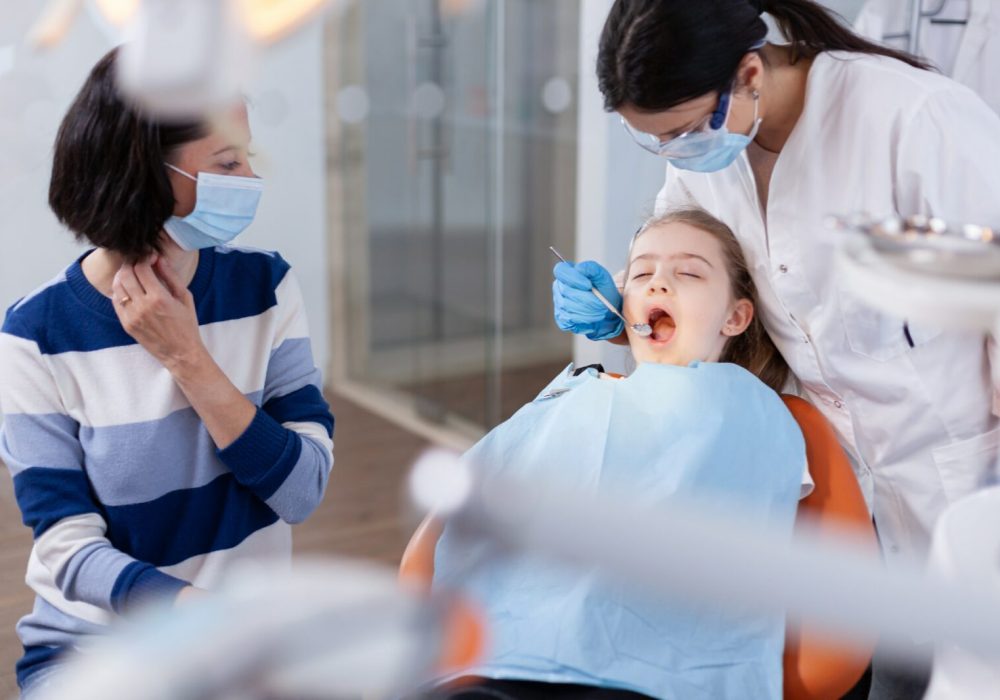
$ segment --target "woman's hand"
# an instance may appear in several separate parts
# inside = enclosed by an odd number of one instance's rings
[[[555,319],[558,327],[562,330],[584,335],[591,340],[607,340],[623,335],[623,323],[618,317],[611,313],[593,293],[593,289],[600,291],[610,302],[620,309],[622,298],[615,281],[607,270],[593,260],[575,264],[560,261],[554,268],[553,297]]]
[[[207,353],[201,338],[192,294],[180,281],[170,263],[156,255],[148,260],[132,265],[123,265],[116,274],[112,284],[114,308],[126,332],[172,373],[183,367],[194,365],[202,361]]]
[[[168,261],[155,257],[134,265],[123,265],[113,280],[113,305],[125,330],[167,369],[198,415],[218,447],[223,450],[242,435],[255,416],[257,409],[233,384],[214,360],[202,341],[192,294],[182,283]]]

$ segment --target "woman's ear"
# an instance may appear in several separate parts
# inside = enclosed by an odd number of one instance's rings
[[[736,84],[737,90],[746,94],[750,94],[755,90],[760,90],[761,84],[763,79],[764,67],[763,62],[758,52],[754,51],[746,54],[741,61],[737,70],[737,79]]]
[[[731,337],[738,336],[746,330],[752,321],[754,314],[754,308],[752,302],[747,299],[740,299],[733,303],[729,316],[722,329],[722,334]]]

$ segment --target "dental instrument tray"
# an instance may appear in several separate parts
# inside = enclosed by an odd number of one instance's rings
[[[1000,280],[1000,230],[974,224],[952,225],[939,218],[914,216],[908,218],[888,217],[875,218],[864,215],[846,217],[830,217],[827,223],[831,228],[861,234],[884,261],[905,269],[932,275],[973,280]]]

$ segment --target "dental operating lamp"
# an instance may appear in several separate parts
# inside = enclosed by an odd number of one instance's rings
[[[56,47],[67,34],[84,4],[96,21],[118,42],[124,42],[119,77],[122,90],[152,114],[163,119],[188,119],[209,116],[224,108],[238,98],[253,74],[256,60],[261,50],[285,38],[324,11],[343,5],[343,0],[49,0],[31,32],[30,42],[40,49]]]
[[[851,288],[880,310],[901,318],[919,320],[941,328],[990,334],[993,344],[1000,335],[1000,232],[987,224],[947,222],[939,218],[918,215],[907,218],[858,216],[830,218],[829,225],[839,237],[836,263],[844,287]],[[979,586],[996,601],[1000,599],[1000,488],[996,488],[1000,467],[997,462],[991,474],[983,475],[979,486],[984,489],[955,503],[944,512],[936,527],[929,560],[930,569],[955,581],[969,582]],[[932,678],[925,700],[993,696],[1000,685],[1000,657],[955,640],[937,639]],[[991,362],[993,387],[1000,386],[1000,361]]]

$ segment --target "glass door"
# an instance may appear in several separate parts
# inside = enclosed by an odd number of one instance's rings
[[[572,254],[575,201],[577,0],[522,1],[367,0],[353,4],[327,26],[328,110],[330,170],[330,223],[335,305],[332,384],[388,414],[471,438],[500,421],[529,399],[571,358],[571,342],[551,322],[549,244]]]

